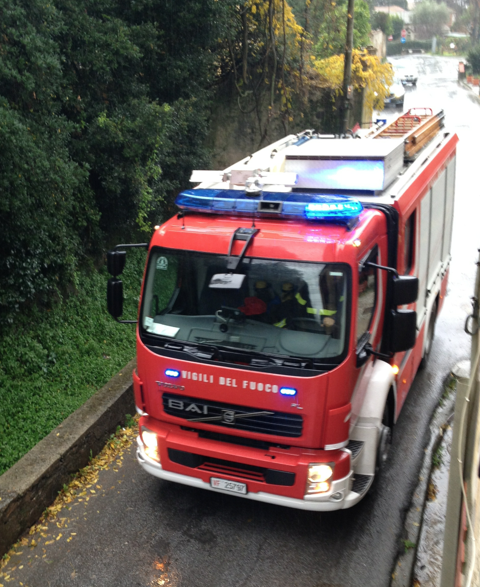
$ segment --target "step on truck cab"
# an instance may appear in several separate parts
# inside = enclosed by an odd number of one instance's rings
[[[410,110],[390,124],[358,138],[331,138],[308,131],[284,138],[220,172],[194,170],[191,181],[198,186],[177,195],[178,214],[154,230],[148,253],[137,326],[137,367],[133,374],[135,401],[140,418],[137,457],[142,468],[161,479],[294,508],[325,511],[352,507],[364,496],[387,455],[393,429],[418,368],[430,351],[436,317],[441,309],[447,286],[454,200],[456,136],[443,130],[443,114],[423,108]],[[126,244],[109,251],[108,309],[122,323],[122,282],[119,278],[125,262]]]

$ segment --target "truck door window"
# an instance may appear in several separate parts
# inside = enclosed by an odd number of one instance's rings
[[[149,300],[148,314],[152,316],[158,315],[169,307],[170,311],[177,300],[179,289],[178,260],[170,255],[159,255],[155,261],[155,271],[148,283],[145,294]]]
[[[410,274],[414,264],[414,248],[415,238],[416,216],[416,212],[414,211],[407,220],[405,225],[404,238],[404,259],[405,267],[404,274],[406,275]]]
[[[373,267],[364,264],[362,269],[359,273],[358,278],[358,282],[359,292],[357,306],[357,344],[368,331],[373,317],[375,307],[377,286],[377,269]],[[367,259],[367,262],[378,263],[378,254],[376,246]]]

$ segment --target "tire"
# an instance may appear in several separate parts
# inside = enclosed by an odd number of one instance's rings
[[[419,365],[419,369],[424,369],[428,361],[431,350],[432,345],[434,338],[437,313],[437,302],[435,302],[431,312],[427,329],[425,345],[423,356]]]
[[[379,440],[377,448],[376,463],[376,474],[382,469],[388,458],[392,441],[392,429],[391,425],[393,420],[390,413],[390,405],[387,398],[387,402],[384,409]]]

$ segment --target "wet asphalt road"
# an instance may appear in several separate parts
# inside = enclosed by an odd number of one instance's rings
[[[439,319],[429,365],[417,377],[394,431],[393,446],[388,460],[369,495],[353,509],[331,513],[308,513],[249,501],[164,482],[149,476],[136,464],[133,445],[116,473],[112,468],[101,473],[97,488],[89,501],[79,503],[68,512],[61,529],[52,524],[35,549],[23,548],[23,554],[13,557],[7,568],[13,581],[0,583],[33,587],[63,587],[67,585],[82,587],[142,587],[160,585],[191,587],[295,587],[385,587],[389,585],[397,554],[402,548],[402,527],[421,464],[428,433],[428,423],[442,392],[442,384],[456,362],[469,356],[470,339],[463,331],[464,318],[469,313],[480,234],[479,146],[480,106],[472,94],[457,84],[457,59],[411,56],[391,60],[395,67],[413,68],[419,72],[418,87],[407,89],[405,107],[426,106],[445,110],[447,126],[459,134],[457,166],[457,189],[450,284],[444,307]]]

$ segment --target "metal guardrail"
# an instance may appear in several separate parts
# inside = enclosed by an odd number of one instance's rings
[[[472,340],[469,377],[460,377],[457,386],[457,393],[454,419],[447,503],[441,583],[441,587],[474,587],[472,582],[479,545],[475,542],[475,518],[478,512],[476,500],[479,471],[480,445],[480,317],[479,309],[480,291],[480,248],[479,250],[474,295],[472,299],[473,308],[465,323],[465,331],[472,336]]]

